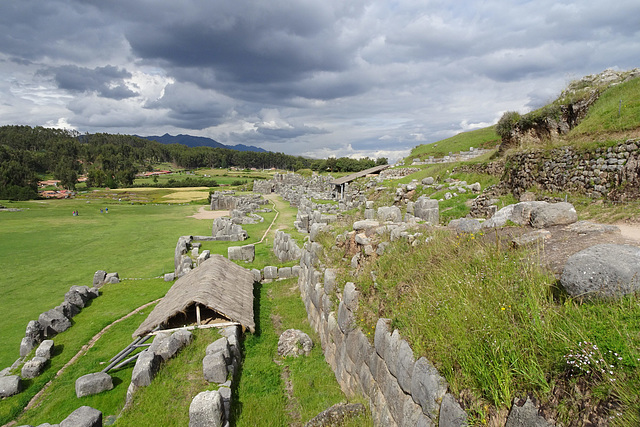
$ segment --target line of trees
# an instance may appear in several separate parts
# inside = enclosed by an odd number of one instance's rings
[[[100,133],[96,134],[82,134],[76,131],[25,126],[10,125],[0,127],[0,199],[23,200],[37,198],[37,182],[41,177],[52,174],[62,187],[74,190],[80,175],[87,175],[87,187],[108,187],[131,186],[137,173],[141,171],[150,171],[159,163],[168,162],[185,169],[234,167],[267,169],[272,168],[290,170],[311,169],[317,171],[346,172],[356,172],[378,165],[387,164],[387,158],[371,159],[357,159],[343,158],[315,159],[270,152],[263,153],[208,147],[189,147],[179,144],[164,144],[129,135]]]

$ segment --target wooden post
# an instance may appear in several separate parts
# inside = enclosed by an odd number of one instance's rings
[[[200,308],[199,304],[196,304],[196,311],[197,325],[199,326],[201,325],[201,321]]]

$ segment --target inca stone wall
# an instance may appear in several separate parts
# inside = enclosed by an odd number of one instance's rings
[[[507,157],[503,181],[505,186],[518,197],[532,187],[551,192],[578,192],[594,198],[604,197],[613,200],[621,200],[627,198],[638,198],[640,194],[640,140],[634,139],[607,148],[601,147],[590,150],[581,150],[571,147],[564,147],[551,150],[534,150],[515,154]]]
[[[300,259],[301,255],[301,250],[294,239],[292,239],[290,235],[280,230],[277,230],[273,245],[273,251],[279,261],[284,262]]]
[[[387,426],[408,425],[434,426],[442,419],[449,420],[447,425],[454,426],[466,425],[466,415],[451,395],[447,394],[448,384],[431,363],[424,357],[416,359],[408,343],[402,338],[397,330],[392,330],[388,319],[379,319],[375,329],[373,344],[368,336],[356,326],[355,319],[359,294],[352,282],[338,287],[335,273],[332,269],[317,270],[318,255],[323,249],[317,242],[307,242],[303,251],[299,281],[300,292],[311,324],[319,334],[326,361],[330,364],[341,387],[348,396],[362,395],[369,399],[375,424]]]

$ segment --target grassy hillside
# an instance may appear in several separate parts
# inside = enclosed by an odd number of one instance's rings
[[[491,126],[486,128],[460,133],[454,136],[437,142],[432,144],[426,144],[420,145],[414,148],[411,153],[405,160],[405,164],[410,164],[416,158],[428,158],[429,156],[440,157],[447,155],[451,152],[453,153],[467,150],[471,147],[478,148],[494,148],[499,142],[499,138],[495,131],[495,127]]]

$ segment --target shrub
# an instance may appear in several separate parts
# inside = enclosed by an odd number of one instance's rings
[[[496,126],[496,133],[504,140],[508,140],[510,137],[512,131],[517,123],[520,121],[521,117],[519,113],[514,111],[506,111],[503,115],[498,122]]]

